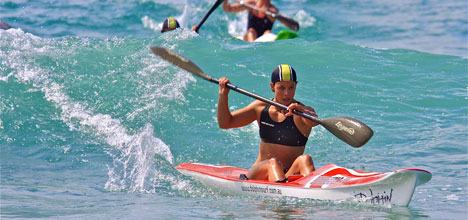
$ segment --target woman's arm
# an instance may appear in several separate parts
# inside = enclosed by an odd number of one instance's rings
[[[231,4],[228,3],[228,0],[224,0],[223,5],[223,10],[230,13],[236,13],[244,10],[248,10],[250,8],[248,8],[239,2],[238,2]],[[244,1],[247,3],[251,3],[253,1]]]
[[[225,129],[241,127],[245,126],[256,120],[256,115],[255,108],[258,102],[255,101],[243,108],[235,111],[231,113],[229,109],[228,98],[229,88],[226,87],[226,83],[230,81],[224,77],[219,80],[220,89],[219,90],[219,95],[217,113],[218,124],[220,128]]]

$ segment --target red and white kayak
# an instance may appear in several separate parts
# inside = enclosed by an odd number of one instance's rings
[[[393,205],[408,206],[412,197],[416,186],[426,183],[432,178],[432,174],[426,170],[418,169],[403,169],[390,172],[371,172],[361,171],[345,168],[332,164],[325,165],[306,176],[293,176],[289,178],[287,183],[280,183],[270,182],[266,180],[239,180],[240,174],[246,174],[248,170],[231,166],[223,165],[216,165],[197,163],[184,163],[174,167],[182,173],[195,179],[201,182],[207,186],[228,194],[252,195],[256,195],[278,197],[292,197],[325,200],[332,200],[339,201],[348,200],[367,203],[374,205]]]

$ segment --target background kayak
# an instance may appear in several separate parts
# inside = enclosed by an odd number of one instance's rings
[[[186,2],[177,0],[91,1],[58,1],[0,1],[0,19],[14,28],[7,31],[0,31],[0,125],[1,217],[68,219],[154,218],[160,215],[172,219],[228,218],[257,219],[297,218],[310,219],[425,219],[467,219],[467,90],[466,1],[383,2],[369,1],[274,1],[282,13],[298,20],[301,25],[298,38],[270,43],[246,43],[231,37],[230,30],[243,35],[245,15],[225,14],[219,7],[203,25],[199,35],[187,30],[179,30],[161,35],[158,27],[166,17],[175,16],[187,26],[196,25],[214,1],[189,1],[190,7],[186,10]],[[168,47],[192,59],[207,73],[216,77],[227,76],[238,86],[267,97],[272,95],[267,84],[272,70],[280,63],[289,63],[297,71],[299,79],[297,98],[315,108],[320,117],[351,116],[364,122],[374,130],[374,137],[360,149],[350,147],[322,128],[314,129],[305,151],[313,156],[316,167],[331,163],[354,169],[381,172],[403,168],[422,168],[434,174],[431,181],[417,188],[409,208],[360,206],[349,203],[333,203],[308,200],[265,200],[221,195],[180,174],[173,166],[186,162],[200,162],[248,168],[257,155],[259,138],[256,125],[234,130],[219,130],[215,118],[217,87],[203,80],[197,79],[155,56],[148,48],[153,45]],[[253,100],[232,92],[230,103],[234,109],[247,104]],[[277,33],[286,28],[277,23],[273,31]]]

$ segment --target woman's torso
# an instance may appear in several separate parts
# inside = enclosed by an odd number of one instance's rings
[[[262,161],[272,158],[277,158],[281,163],[285,169],[289,168],[297,157],[303,154],[305,149],[305,142],[303,146],[290,146],[274,143],[268,143],[263,140],[262,139],[260,143],[259,154],[256,161],[253,166]],[[286,117],[283,112],[279,112],[276,108],[270,107],[268,111],[269,116],[273,121],[281,123],[285,121]],[[300,116],[293,115],[294,123],[299,131],[303,136],[308,137],[311,130],[305,126],[301,124],[300,120]],[[260,127],[261,120],[261,116],[263,110],[264,111],[268,104],[262,102],[256,107],[257,121]]]
[[[273,18],[269,18],[265,13],[258,12],[253,10],[249,10],[248,17],[248,25],[247,29],[253,28],[257,33],[257,37],[259,37],[263,35],[266,31],[271,31],[272,28],[275,20]],[[256,7],[261,8],[265,8],[263,9],[269,10],[274,9],[272,10],[276,11],[276,8],[272,5],[263,6],[256,3]]]

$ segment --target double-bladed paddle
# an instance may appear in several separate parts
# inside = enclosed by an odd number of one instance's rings
[[[297,32],[299,29],[299,23],[293,19],[287,16],[277,13],[266,10],[264,13],[267,15],[277,19],[286,23],[289,25],[288,27]],[[251,9],[255,10],[260,11],[260,9],[253,5],[241,1],[240,4],[241,4]]]
[[[200,28],[206,20],[210,15],[224,0],[217,0],[210,10],[207,13],[202,19],[198,25],[197,26],[195,30],[195,32],[197,32],[198,33]]]
[[[373,131],[368,126],[356,119],[348,117],[335,117],[322,119],[304,112],[301,112],[294,109],[293,112],[295,114],[311,120],[320,124],[337,137],[352,146],[358,148],[365,144],[373,135]],[[197,76],[214,83],[219,84],[219,80],[204,73],[200,68],[187,58],[175,52],[162,47],[151,47],[152,52],[167,61]],[[235,91],[270,104],[286,110],[289,106],[284,105],[263,97],[239,88],[233,84],[227,83],[226,86]]]

